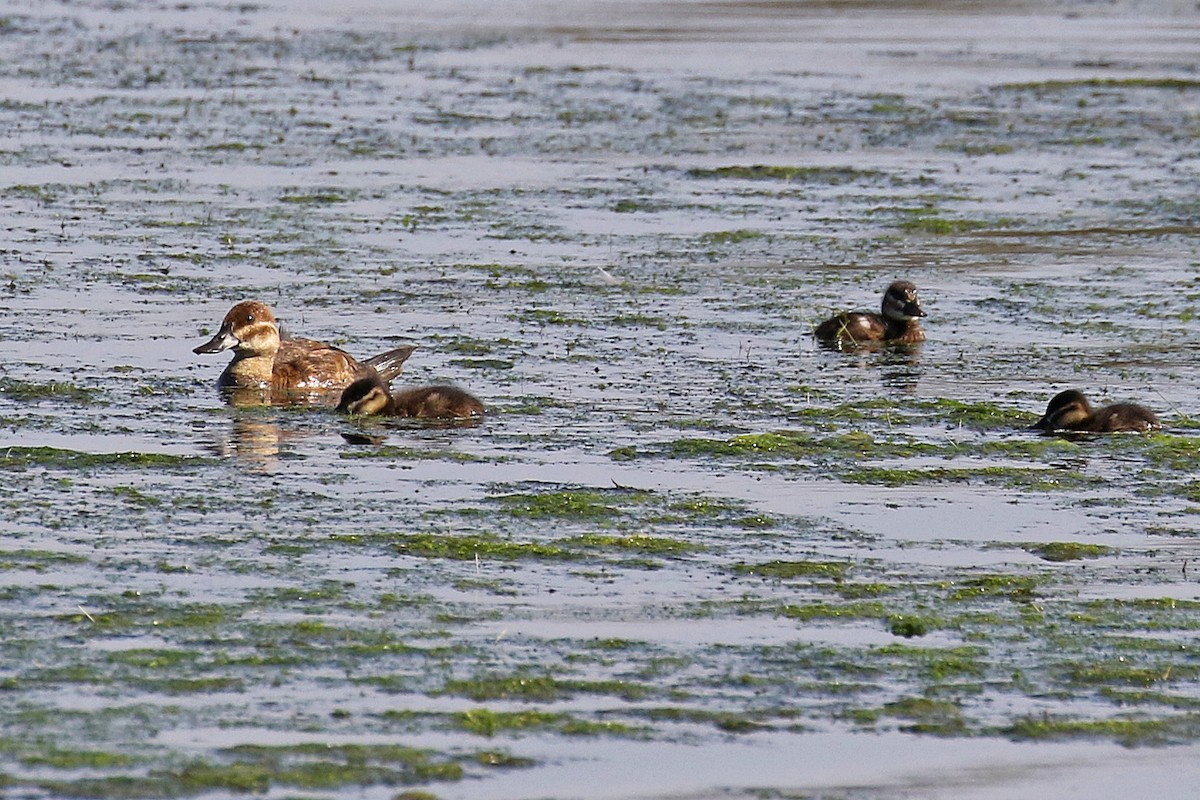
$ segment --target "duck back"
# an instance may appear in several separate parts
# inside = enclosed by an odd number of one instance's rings
[[[1162,426],[1155,414],[1145,407],[1132,403],[1118,403],[1101,408],[1093,414],[1087,430],[1095,432],[1141,432],[1160,429]]]
[[[478,398],[455,386],[437,385],[402,390],[392,394],[393,414],[397,416],[417,418],[462,418],[482,415],[486,408]]]
[[[815,335],[820,339],[829,341],[836,340],[845,340],[859,342],[880,341],[886,338],[887,326],[880,316],[869,312],[844,312],[822,323],[816,328]]]
[[[278,390],[303,390],[340,388],[367,374],[368,370],[348,353],[339,348],[309,339],[283,339],[273,361],[271,387]]]

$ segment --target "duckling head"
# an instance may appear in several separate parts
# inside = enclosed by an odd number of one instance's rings
[[[277,322],[268,306],[258,301],[245,301],[237,304],[227,313],[218,332],[207,342],[195,348],[193,352],[199,354],[217,353],[232,349],[240,356],[272,354],[279,349],[280,337]]]
[[[391,398],[386,386],[375,376],[371,376],[355,380],[344,390],[337,407],[338,411],[353,415],[373,415],[384,413],[388,408],[391,402]]]
[[[888,319],[905,323],[926,316],[917,293],[917,288],[911,281],[899,280],[890,284],[884,294],[882,302],[882,316]]]
[[[1036,429],[1046,431],[1065,429],[1077,424],[1089,418],[1092,414],[1091,405],[1082,393],[1076,390],[1066,390],[1053,397],[1049,403],[1045,414],[1032,427]]]

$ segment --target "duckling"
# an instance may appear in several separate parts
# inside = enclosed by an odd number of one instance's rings
[[[218,385],[223,389],[266,389],[285,392],[342,389],[358,378],[377,374],[386,382],[398,375],[404,362],[416,348],[412,346],[399,347],[360,362],[341,349],[310,339],[281,337],[278,324],[269,307],[259,301],[245,301],[237,304],[227,313],[218,331],[211,340],[195,348],[193,353],[204,354],[233,350],[234,357],[219,378]]]
[[[440,419],[477,417],[484,413],[486,407],[479,399],[457,387],[445,385],[426,386],[390,392],[385,382],[376,375],[358,379],[344,390],[337,407],[338,411],[354,415],[380,415],[415,418]]]
[[[905,280],[898,280],[890,284],[883,295],[880,314],[865,311],[843,312],[821,323],[814,331],[815,337],[825,342],[852,344],[871,342],[891,342],[901,344],[915,344],[925,340],[925,334],[918,319],[925,316],[914,284]]]
[[[1143,406],[1131,403],[1118,403],[1093,410],[1085,396],[1077,390],[1068,390],[1059,393],[1049,402],[1046,413],[1033,427],[1047,432],[1061,430],[1087,432],[1113,432],[1132,431],[1141,432],[1160,429],[1161,425],[1155,414]]]

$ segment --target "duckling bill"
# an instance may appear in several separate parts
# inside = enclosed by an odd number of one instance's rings
[[[1114,432],[1142,432],[1161,429],[1161,423],[1153,412],[1143,406],[1132,403],[1117,403],[1094,410],[1085,396],[1077,390],[1066,390],[1056,395],[1049,403],[1045,414],[1032,427],[1044,431],[1068,431],[1101,433]]]
[[[885,291],[881,303],[881,314],[864,311],[843,312],[821,323],[814,331],[816,338],[830,344],[855,344],[875,342],[888,342],[900,344],[914,344],[926,340],[919,319],[926,316],[921,304],[916,287],[911,281],[899,280],[890,284]]]
[[[385,382],[378,376],[368,376],[355,381],[343,391],[336,410],[353,415],[372,415],[430,419],[461,419],[481,416],[485,411],[485,406],[479,399],[457,387],[445,385],[425,386],[391,392]]]
[[[226,314],[218,331],[209,341],[193,349],[196,354],[209,354],[232,350],[233,358],[219,378],[218,385],[223,389],[267,389],[286,392],[342,389],[361,377],[377,374],[386,382],[400,374],[403,364],[416,348],[412,346],[399,347],[360,362],[344,350],[315,340],[300,338],[283,338],[271,309],[259,301],[244,301],[236,305]]]

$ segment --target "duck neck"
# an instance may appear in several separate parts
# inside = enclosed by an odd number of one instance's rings
[[[888,328],[887,336],[889,340],[914,342],[924,340],[924,334],[918,319],[895,319],[884,317]]]
[[[222,374],[220,382],[222,386],[237,387],[265,387],[271,385],[273,377],[274,353],[255,353],[239,354],[235,353],[234,357]]]

